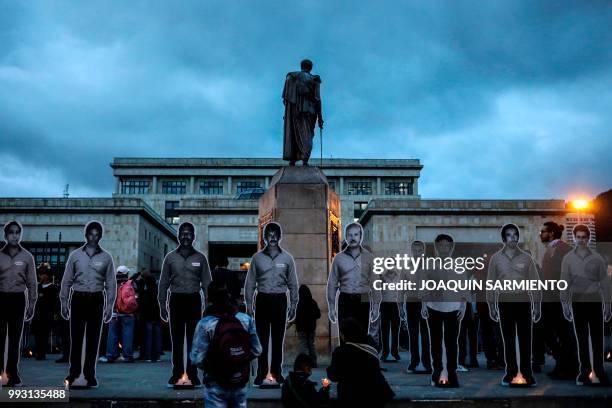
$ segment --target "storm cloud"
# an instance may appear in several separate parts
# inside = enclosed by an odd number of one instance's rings
[[[314,71],[323,77],[325,157],[368,158],[420,158],[424,165],[419,192],[424,198],[569,198],[577,194],[593,195],[612,187],[612,8],[607,1],[486,1],[395,1],[366,3],[291,1],[98,2],[18,2],[0,0],[0,189],[2,196],[59,196],[68,182],[73,196],[111,195],[114,183],[109,163],[115,156],[172,157],[279,157],[282,150],[282,106],[280,95],[285,73],[298,68],[302,57],[315,61]]]

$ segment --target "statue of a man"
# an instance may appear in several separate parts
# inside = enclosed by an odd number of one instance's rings
[[[293,167],[298,160],[302,160],[304,165],[308,165],[311,152],[315,126],[318,121],[319,128],[323,129],[323,121],[321,107],[320,87],[321,81],[320,76],[310,74],[313,65],[312,61],[306,59],[301,62],[301,71],[291,72],[287,74],[282,96],[285,108],[284,123],[284,136],[283,159],[288,160]]]

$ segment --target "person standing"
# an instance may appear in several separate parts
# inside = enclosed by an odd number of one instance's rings
[[[96,366],[103,320],[107,324],[111,318],[117,290],[113,257],[98,244],[103,236],[103,225],[96,221],[91,221],[85,227],[85,234],[86,244],[71,252],[67,260],[60,291],[61,311],[62,317],[70,322],[70,366],[69,373],[65,380],[70,387],[80,376],[82,371],[87,387],[98,388],[98,382],[96,376]],[[85,353],[83,366],[81,365],[82,357],[82,348],[85,337]]]
[[[20,245],[23,229],[21,224],[15,220],[7,222],[4,226],[4,234],[6,243],[0,251],[0,374],[5,373],[6,384],[3,379],[3,385],[10,387],[18,386],[22,383],[18,370],[20,351],[20,347],[23,330],[24,321],[30,321],[34,315],[37,298],[37,281],[34,257]],[[5,360],[5,347],[9,348],[6,361]]]
[[[313,298],[310,290],[307,285],[302,284],[299,288],[299,299],[297,307],[296,316],[294,322],[296,326],[296,330],[300,346],[300,352],[308,356],[311,360],[312,367],[317,367],[317,357],[315,345],[317,320],[321,317],[320,309],[317,303]]]
[[[112,317],[109,323],[106,354],[106,362],[113,363],[118,359],[120,354],[119,345],[121,345],[121,353],[123,357],[123,363],[134,363],[133,351],[134,339],[134,333],[136,322],[135,313],[137,309],[136,284],[129,276],[130,271],[128,267],[122,265],[117,268],[117,274],[116,276],[118,291]]]
[[[296,315],[298,300],[298,282],[294,259],[290,253],[280,247],[282,232],[280,224],[270,221],[263,229],[265,247],[253,256],[246,277],[244,290],[247,313],[255,317],[257,331],[263,350],[258,359],[257,375],[254,381],[254,385],[261,385],[268,374],[273,378],[273,382],[282,383],[284,379],[282,372],[283,350],[285,332],[287,321],[293,321]],[[268,365],[268,346],[271,341],[271,361]],[[289,307],[287,303],[287,294],[289,298]]]
[[[49,263],[44,263],[40,265],[38,274],[39,278],[38,291],[38,297],[36,305],[34,317],[32,321],[32,329],[35,339],[36,348],[35,355],[36,360],[46,360],[46,352],[49,345],[49,337],[53,321],[54,313],[56,309],[56,301],[58,294],[58,288],[52,282],[50,276],[51,272]]]
[[[561,269],[561,279],[566,281],[569,289],[559,292],[565,318],[573,323],[577,343],[579,360],[579,373],[576,379],[576,385],[593,385],[596,377],[599,385],[609,385],[609,380],[604,367],[604,335],[603,331],[604,323],[612,318],[611,297],[612,290],[610,280],[607,273],[607,266],[603,258],[596,252],[588,247],[591,233],[587,225],[579,224],[574,227],[573,232],[576,247],[563,258]],[[590,349],[592,349],[592,365],[591,362]]]
[[[159,305],[157,300],[158,288],[158,284],[155,278],[152,274],[149,269],[144,269],[141,274],[139,293],[139,305],[140,317],[144,330],[144,338],[142,350],[142,359],[152,362],[159,362],[162,346],[162,334]]]
[[[172,345],[172,375],[168,381],[167,387],[179,386],[182,375],[186,374],[191,385],[198,387],[202,385],[198,377],[197,368],[188,357],[191,350],[196,325],[201,318],[205,303],[201,300],[212,279],[207,258],[204,254],[196,250],[193,246],[196,237],[195,232],[195,226],[189,222],[183,222],[178,228],[178,247],[167,254],[163,262],[159,286],[158,297],[161,319],[165,322],[169,322]],[[187,361],[185,367],[185,352],[187,356]],[[183,347],[186,342],[186,351]]]

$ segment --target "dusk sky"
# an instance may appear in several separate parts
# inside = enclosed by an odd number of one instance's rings
[[[115,185],[109,164],[114,157],[281,157],[283,106],[280,97],[286,72],[299,69],[299,61],[306,57],[314,60],[314,73],[321,75],[324,116],[324,156],[338,158],[419,158],[424,166],[418,190],[423,198],[571,198],[581,193],[589,198],[612,187],[612,4],[608,1],[391,1],[387,2],[323,1],[168,1],[49,2],[0,0],[0,196],[61,196],[64,184],[70,183],[71,196],[110,196]],[[313,157],[319,157],[318,131]]]

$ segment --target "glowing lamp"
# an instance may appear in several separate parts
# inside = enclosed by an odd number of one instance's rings
[[[571,202],[573,208],[577,210],[584,210],[589,207],[589,203],[587,200],[583,199],[576,199]]]

